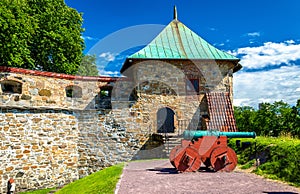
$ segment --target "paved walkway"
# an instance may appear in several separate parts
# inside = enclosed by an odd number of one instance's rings
[[[137,161],[128,163],[124,169],[123,174],[117,186],[116,193],[121,194],[128,194],[132,193],[137,194],[139,193],[144,194],[161,193],[159,194],[170,193],[186,193],[225,194],[231,193],[234,194],[254,194],[258,193],[273,194],[291,194],[300,193],[300,189],[278,182],[264,179],[254,174],[246,173],[236,170],[230,173],[214,172],[179,173],[178,174],[168,160],[153,160],[149,161]]]

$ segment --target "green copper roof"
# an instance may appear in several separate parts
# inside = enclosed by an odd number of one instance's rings
[[[145,47],[139,51],[128,57],[128,59],[184,59],[202,59],[225,60],[239,60],[239,59],[229,54],[218,49],[211,45],[187,27],[183,24],[177,20],[177,15],[173,17],[176,18],[166,26],[160,34]]]
[[[174,7],[174,17],[172,21],[144,48],[128,57],[120,70],[122,74],[126,69],[132,65],[134,60],[149,60],[153,59],[158,60],[167,60],[171,59],[186,60],[231,60],[234,64],[233,73],[239,70],[243,67],[238,63],[239,59],[227,53],[216,48],[207,42],[183,24],[177,20],[177,14],[176,7]]]

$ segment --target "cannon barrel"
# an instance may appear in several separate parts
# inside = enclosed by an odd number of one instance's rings
[[[212,131],[201,131],[189,130],[185,130],[183,133],[184,140],[185,139],[195,139],[200,138],[204,136],[225,136],[229,138],[254,138],[256,137],[256,133],[254,132],[230,132]]]

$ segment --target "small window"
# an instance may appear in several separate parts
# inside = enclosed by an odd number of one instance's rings
[[[100,109],[111,109],[112,107],[111,101],[112,87],[108,86],[103,86],[105,87],[101,87],[100,89],[98,101],[95,103],[97,103],[97,107]]]
[[[186,81],[186,87],[187,93],[191,93],[194,92],[199,93],[199,79],[190,79]]]
[[[101,98],[106,97],[111,97],[112,89],[112,87],[104,87],[100,88],[100,96]]]
[[[16,81],[10,80],[5,80],[1,82],[1,88],[3,93],[9,93],[13,94],[14,93],[21,94],[22,92],[22,83]]]
[[[81,98],[82,96],[82,88],[78,86],[68,86],[67,88],[66,86],[65,92],[66,90],[66,95],[67,97],[76,98]]]

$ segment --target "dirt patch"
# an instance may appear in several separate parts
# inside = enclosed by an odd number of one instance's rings
[[[122,177],[117,187],[116,193],[120,194],[137,193],[149,194],[154,193],[220,193],[225,194],[230,193],[235,194],[239,193],[248,194],[261,193],[274,194],[285,193],[289,194],[300,193],[300,189],[288,185],[273,181],[268,180],[253,174],[245,173],[240,170],[236,170],[230,173],[214,172],[177,173],[177,172],[169,162],[169,160],[153,160],[149,161],[137,161],[128,163],[124,169]]]

